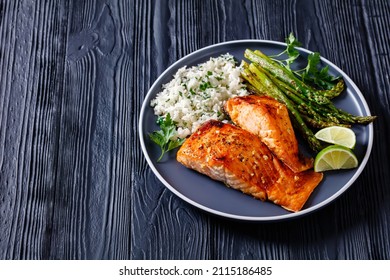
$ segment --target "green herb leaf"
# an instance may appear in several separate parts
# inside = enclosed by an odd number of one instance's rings
[[[307,65],[304,69],[296,70],[292,70],[290,66],[295,62],[300,55],[297,49],[301,44],[295,37],[293,33],[290,33],[286,40],[286,49],[282,52],[276,55],[269,57],[274,61],[282,65],[289,71],[290,71],[304,82],[313,86],[317,87],[321,90],[331,90],[339,81],[342,78],[329,75],[328,70],[329,70],[328,66],[321,68],[320,67],[321,62],[320,55],[318,52],[311,53],[307,59]],[[283,55],[287,55],[287,59],[279,59]]]
[[[208,82],[210,81],[206,82],[202,84],[200,84],[199,89],[202,91],[204,91],[209,88],[212,88],[212,86],[210,82]]]
[[[295,48],[301,46],[301,43],[297,40],[293,34],[294,33],[290,33],[289,35],[290,36],[286,38],[286,42],[287,46],[285,51],[288,56],[289,57],[285,60],[286,62],[286,66],[289,70],[290,69],[290,65],[299,57],[299,51]]]
[[[149,134],[149,138],[161,148],[161,154],[157,161],[161,160],[165,153],[182,145],[185,139],[178,138],[174,140],[171,139],[177,134],[176,126],[171,117],[169,113],[164,117],[159,117],[157,120],[157,124],[160,126],[161,130],[155,131]]]
[[[308,62],[306,67],[305,70],[305,71],[307,75],[314,74],[314,75],[318,73],[318,67],[317,69],[319,62],[320,64],[320,55],[318,52],[314,52],[314,53],[309,54],[308,58]]]
[[[308,55],[308,62],[305,71],[302,75],[302,80],[305,82],[309,82],[318,86],[323,89],[330,89],[334,86],[336,81],[340,78],[328,74],[329,67],[327,66],[320,68],[320,55],[317,51]]]
[[[186,139],[182,139],[178,138],[179,139],[169,141],[168,145],[167,152],[176,148],[182,145],[185,140]]]

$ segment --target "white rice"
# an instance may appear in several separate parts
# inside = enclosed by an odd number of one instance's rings
[[[210,119],[225,121],[226,117],[223,111],[223,105],[230,97],[249,95],[243,83],[243,80],[240,75],[241,68],[237,66],[233,56],[227,53],[216,58],[211,58],[207,62],[188,68],[185,66],[179,69],[172,80],[168,83],[163,85],[163,90],[157,94],[155,98],[151,102],[151,106],[154,107],[154,113],[158,116],[165,116],[169,113],[172,119],[177,125],[178,138],[184,138],[196,131],[199,126]]]

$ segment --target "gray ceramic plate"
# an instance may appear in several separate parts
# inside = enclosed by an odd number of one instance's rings
[[[184,167],[175,160],[176,150],[169,153],[161,162],[157,163],[156,161],[160,153],[159,147],[149,140],[148,134],[153,131],[159,129],[156,123],[156,117],[149,103],[161,89],[162,84],[169,82],[179,67],[196,65],[204,62],[211,58],[228,52],[240,61],[246,48],[258,49],[267,54],[277,54],[285,49],[285,44],[280,42],[259,40],[239,40],[213,45],[194,52],[184,57],[169,67],[156,81],[150,89],[145,99],[140,113],[139,134],[142,150],[150,167],[159,180],[176,195],[191,204],[201,209],[216,215],[234,219],[252,221],[272,221],[289,219],[310,213],[330,203],[347,190],[359,176],[367,163],[371,151],[373,140],[373,128],[372,124],[365,126],[357,126],[353,128],[357,137],[355,151],[360,163],[357,169],[342,171],[334,171],[325,173],[324,179],[312,194],[302,210],[297,213],[291,213],[274,204],[257,200],[238,191],[228,188],[223,184]],[[331,74],[344,77],[347,87],[346,91],[335,102],[336,106],[356,115],[370,115],[370,111],[362,94],[352,80],[341,70],[331,62],[322,58],[322,62],[328,66]],[[302,57],[307,56],[311,51],[300,49]],[[305,150],[304,145],[300,148]]]

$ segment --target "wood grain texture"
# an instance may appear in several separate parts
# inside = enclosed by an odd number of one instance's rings
[[[47,256],[51,237],[53,202],[55,194],[55,176],[57,165],[56,155],[58,148],[58,117],[60,113],[61,94],[63,82],[66,29],[61,28],[66,25],[66,6],[61,9],[54,3],[23,1],[2,1],[1,6],[2,21],[0,34],[2,47],[1,62],[2,79],[0,96],[1,120],[0,184],[1,208],[1,258],[41,259]]]
[[[308,0],[242,1],[116,0],[54,1],[0,0],[0,259],[390,259],[390,178],[389,122],[390,116],[389,67],[390,57],[389,18],[390,2],[385,0]],[[282,41],[292,30],[306,48],[318,51],[341,68],[354,80],[366,99],[373,114],[379,116],[374,125],[374,144],[371,157],[364,172],[348,191],[332,204],[308,216],[280,223],[246,223],[222,219],[199,210],[178,198],[158,181],[144,159],[138,138],[138,121],[143,100],[152,84],[165,69],[183,56],[208,45],[236,39],[265,39]]]

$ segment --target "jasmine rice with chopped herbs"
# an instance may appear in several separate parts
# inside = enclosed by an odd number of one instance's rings
[[[185,67],[180,68],[169,83],[163,85],[163,90],[156,95],[156,98],[151,101],[151,106],[154,107],[154,113],[158,116],[166,116],[168,113],[177,126],[177,138],[184,138],[196,131],[199,126],[206,121],[212,119],[223,121],[227,119],[223,111],[223,105],[230,97],[249,95],[243,83],[243,80],[240,75],[241,68],[237,66],[233,56],[229,54],[224,54],[218,57],[212,58],[204,63],[189,68]]]

